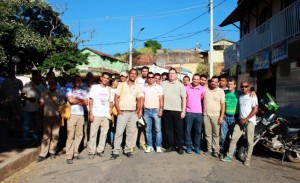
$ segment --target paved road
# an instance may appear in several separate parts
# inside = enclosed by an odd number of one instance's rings
[[[196,182],[257,182],[287,182],[291,183],[296,182],[300,182],[300,164],[285,162],[282,166],[281,161],[278,157],[268,158],[254,156],[252,162],[251,167],[246,167],[239,161],[235,161],[230,163],[222,162],[212,156],[208,155],[185,154],[181,156],[175,152],[158,154],[154,153],[146,154],[142,151],[138,150],[134,153],[134,158],[129,158],[122,156],[115,160],[109,160],[111,150],[108,146],[105,153],[106,157],[97,157],[93,160],[89,160],[87,150],[82,151],[83,160],[74,160],[74,164],[70,165],[65,163],[65,156],[62,152],[55,160],[48,159],[40,163],[34,162],[24,169],[4,181],[5,182],[31,182],[36,183],[45,182],[49,182],[53,183],[60,182],[68,183],[81,182],[87,183],[92,182],[111,182],[115,183],[122,182]]]

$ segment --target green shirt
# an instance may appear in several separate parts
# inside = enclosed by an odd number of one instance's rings
[[[234,92],[232,92],[228,90],[224,90],[225,94],[225,114],[230,115],[235,115],[238,110],[238,105],[239,107],[238,100],[239,102],[239,97],[242,93],[241,91],[237,90]]]

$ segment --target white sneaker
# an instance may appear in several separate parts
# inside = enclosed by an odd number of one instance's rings
[[[161,153],[162,151],[161,147],[156,147],[156,151],[157,153]]]
[[[147,150],[146,148],[145,153],[149,153],[153,151],[154,150],[152,146],[147,146]]]

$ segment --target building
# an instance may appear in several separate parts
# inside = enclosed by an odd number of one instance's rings
[[[253,86],[257,89],[257,93],[259,98],[267,92],[276,97],[279,107],[278,114],[285,116],[299,115],[300,107],[300,54],[299,50],[300,46],[300,0],[282,0],[278,1],[272,0],[238,0],[237,8],[220,24],[221,27],[232,24],[240,29],[240,40],[225,50],[224,55],[225,59],[224,66],[224,71],[228,72],[230,76],[238,77],[238,81],[249,80]]]
[[[88,59],[88,64],[79,65],[76,67],[80,70],[80,74],[84,77],[87,72],[91,72],[95,74],[93,75],[99,76],[102,72],[106,71],[112,73],[120,73],[120,72],[128,70],[128,63],[125,62],[117,59],[112,56],[90,48],[84,48],[81,53],[87,53],[89,54]]]

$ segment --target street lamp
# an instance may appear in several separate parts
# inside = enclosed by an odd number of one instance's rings
[[[12,62],[15,63],[15,73],[17,73],[17,65],[21,60],[19,56],[18,55],[14,55],[12,58]]]
[[[130,43],[129,58],[129,69],[133,68],[132,67],[132,58],[133,50],[132,52],[133,46],[133,38],[132,34],[133,24],[133,17],[131,17],[130,28]],[[144,27],[139,30],[136,40],[137,39],[140,33],[140,32],[144,30]]]

